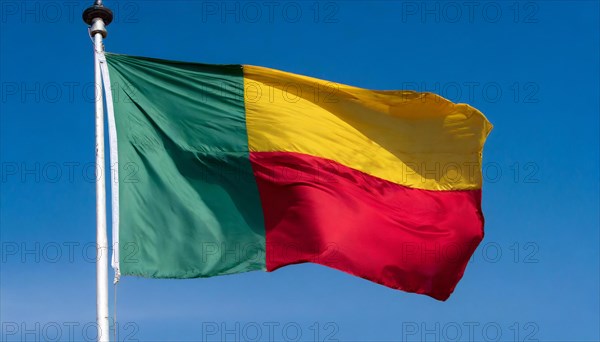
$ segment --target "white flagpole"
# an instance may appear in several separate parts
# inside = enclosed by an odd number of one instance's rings
[[[95,97],[95,129],[96,151],[95,159],[96,163],[96,193],[97,253],[96,264],[97,280],[96,284],[97,290],[97,323],[98,341],[108,342],[110,334],[109,327],[108,300],[108,246],[106,220],[106,199],[105,176],[104,129],[104,115],[102,87],[100,64],[100,54],[103,50],[103,39],[107,34],[106,27],[112,20],[112,12],[107,8],[103,7],[102,0],[96,0],[94,4],[83,12],[83,20],[90,26],[89,30],[94,42]]]

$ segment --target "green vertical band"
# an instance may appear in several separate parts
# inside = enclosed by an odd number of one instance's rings
[[[262,209],[257,187],[250,164],[243,95],[243,71],[240,65],[210,65],[176,62],[112,54],[106,54],[113,92],[118,145],[120,220],[119,244],[121,274],[165,278],[183,278],[204,277],[265,269],[265,235]]]

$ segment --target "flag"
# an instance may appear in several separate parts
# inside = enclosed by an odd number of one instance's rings
[[[448,298],[461,278],[471,255],[484,236],[481,200],[483,144],[492,127],[481,112],[465,104],[455,104],[433,93],[368,90],[267,68],[245,65],[214,65],[171,61],[106,53],[114,110],[110,153],[118,162],[118,184],[113,190],[113,233],[117,248],[113,262],[119,274],[156,278],[185,278],[206,277],[258,270],[272,271],[287,265],[310,262],[326,266],[399,290],[424,294],[443,301]]]

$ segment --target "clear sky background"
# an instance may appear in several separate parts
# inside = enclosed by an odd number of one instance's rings
[[[495,126],[485,146],[483,200],[486,236],[448,302],[397,291],[318,265],[289,266],[273,273],[257,272],[208,279],[159,280],[124,277],[118,287],[119,340],[297,340],[308,341],[353,340],[599,341],[599,328],[599,5],[597,1],[498,2],[374,1],[287,2],[104,1],[117,14],[104,45],[109,52],[209,63],[233,63],[261,65],[371,89],[409,89],[435,92],[456,102],[465,102],[481,110]],[[1,137],[1,233],[0,310],[3,339],[84,340],[95,337],[95,268],[94,259],[95,223],[93,76],[92,44],[80,16],[91,1],[1,1],[0,13]]]

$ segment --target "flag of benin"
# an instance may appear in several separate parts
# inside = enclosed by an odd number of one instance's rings
[[[392,288],[429,295],[440,300],[447,299],[462,276],[469,258],[483,237],[483,217],[481,209],[481,174],[482,148],[492,126],[479,111],[465,104],[455,104],[432,93],[368,90],[261,67],[242,65],[210,65],[106,54],[113,92],[114,128],[111,146],[118,158],[118,185],[114,189],[114,240],[118,243],[113,262],[120,274],[157,278],[183,278],[206,277],[258,270],[272,271],[290,264],[311,262],[337,269]]]

